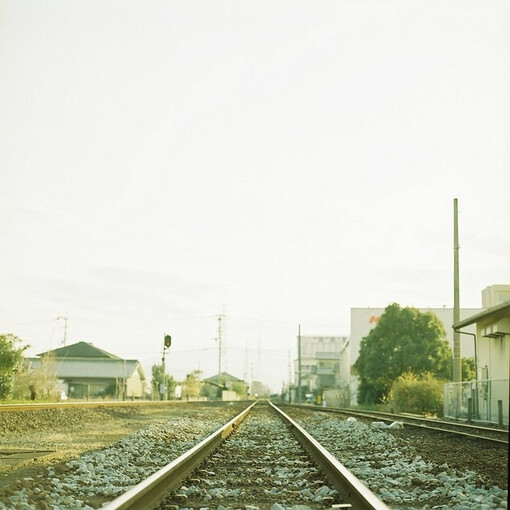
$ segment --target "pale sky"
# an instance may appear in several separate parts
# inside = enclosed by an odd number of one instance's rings
[[[295,359],[298,324],[303,335],[349,335],[352,307],[384,307],[395,301],[405,307],[453,307],[453,199],[459,199],[460,297],[462,307],[481,307],[481,290],[489,285],[510,283],[510,5],[509,1],[179,0],[0,0],[0,333],[13,333],[30,345],[29,355],[62,346],[64,317],[68,318],[67,344],[84,340],[122,357],[140,359],[147,375],[160,359],[164,333],[171,334],[174,342],[167,356],[168,372],[177,379],[198,368],[206,378],[218,372],[217,314],[224,314],[222,369],[240,378],[261,380],[277,392],[289,377],[289,359]]]

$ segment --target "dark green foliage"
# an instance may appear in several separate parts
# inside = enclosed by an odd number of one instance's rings
[[[361,342],[359,356],[354,366],[359,376],[358,403],[363,404],[373,404],[383,402],[387,399],[393,382],[402,374],[411,373],[419,375],[430,372],[440,379],[449,379],[451,374],[451,351],[445,338],[444,326],[433,312],[422,313],[417,309],[411,307],[401,308],[396,302],[386,308],[377,325]]]
[[[398,412],[402,412],[437,415],[440,414],[443,398],[443,388],[444,382],[435,378],[430,372],[419,376],[411,373],[407,373],[400,376],[393,384],[391,390],[391,402],[395,405]]]
[[[475,360],[474,356],[469,358],[461,358],[461,363],[462,381],[469,381],[476,380],[476,373]],[[452,362],[453,364],[453,357]],[[453,365],[452,368],[453,371]]]
[[[23,353],[28,347],[29,345],[21,346],[21,340],[13,334],[7,334],[3,335],[0,335],[0,400],[10,398],[13,386],[13,377],[21,362],[23,357]]]

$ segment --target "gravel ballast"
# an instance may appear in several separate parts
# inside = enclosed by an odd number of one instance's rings
[[[144,426],[129,436],[102,446],[98,437],[93,450],[48,466],[37,460],[32,467],[25,465],[15,471],[22,478],[17,481],[10,475],[11,483],[3,484],[0,490],[0,509],[83,509],[100,508],[103,503],[114,498],[181,454],[227,421],[240,410],[239,404],[228,407],[196,406],[175,406],[168,410],[153,423]],[[507,509],[507,487],[491,484],[484,474],[473,470],[468,466],[461,470],[457,458],[451,467],[448,450],[443,452],[441,463],[416,448],[408,438],[399,435],[399,431],[381,430],[356,421],[333,418],[327,413],[317,413],[305,418],[301,415],[294,417],[375,492],[392,508],[475,510]],[[74,409],[71,422],[65,413],[49,413],[47,423],[42,414],[38,414],[39,425],[18,416],[14,430],[7,424],[14,421],[0,413],[0,438],[4,445],[15,445],[22,446],[37,442],[43,447],[45,437],[49,438],[48,443],[54,442],[55,434],[61,434],[61,452],[64,440],[71,442],[93,433],[95,419],[99,418],[106,430],[116,427],[126,431],[125,421],[129,419],[142,426],[143,408],[131,411],[82,409],[78,415]],[[216,510],[222,506],[212,498],[204,507]],[[501,455],[509,455],[502,450]]]
[[[422,457],[411,440],[397,435],[391,430],[382,430],[369,424],[362,423],[352,418],[345,420],[336,419],[325,413],[316,413],[309,415],[298,413],[300,417],[296,420],[315,437],[326,448],[361,480],[389,506],[393,508],[404,508],[454,510],[476,510],[503,509],[507,508],[508,491],[498,486],[488,486],[483,476],[469,469],[460,470],[450,467],[445,460],[440,464]],[[443,459],[449,459],[446,451]],[[507,454],[502,448],[500,454]]]

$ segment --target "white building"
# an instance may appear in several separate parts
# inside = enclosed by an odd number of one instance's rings
[[[301,354],[299,364],[299,356],[295,363],[295,386],[298,387],[301,381],[302,395],[304,401],[305,393],[312,394],[318,390],[337,387],[342,379],[346,377],[349,373],[348,350],[348,337],[344,336],[301,336],[299,341]]]

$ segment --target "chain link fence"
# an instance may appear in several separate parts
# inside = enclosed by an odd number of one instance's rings
[[[507,378],[506,380],[490,380],[472,381],[457,383],[449,383],[444,386],[444,417],[459,420],[497,425],[502,428],[508,428],[509,424],[509,386],[510,382]]]

